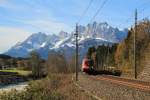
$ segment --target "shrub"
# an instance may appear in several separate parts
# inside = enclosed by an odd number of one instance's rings
[[[56,53],[51,53],[51,55],[50,53],[47,61],[47,65],[48,71],[50,73],[66,73],[68,71],[67,62],[64,56],[60,54]]]
[[[0,100],[63,100],[64,98],[64,96],[63,96],[57,92],[57,89],[59,85],[59,81],[60,79],[58,77],[54,76],[50,76],[45,79],[40,80],[32,82],[30,82],[28,86],[25,90],[26,91],[19,91],[13,90],[9,92],[8,93],[4,92],[1,94],[0,95]]]

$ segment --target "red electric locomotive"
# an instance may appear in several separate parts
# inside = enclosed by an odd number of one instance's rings
[[[82,62],[82,71],[86,73],[92,73],[90,72],[94,71],[93,64],[93,60],[86,57],[85,57]]]

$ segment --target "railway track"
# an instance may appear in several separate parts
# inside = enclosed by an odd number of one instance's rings
[[[88,76],[91,78],[95,80],[101,80],[110,82],[114,84],[127,86],[133,88],[142,90],[147,91],[149,91],[150,93],[150,82],[145,82],[137,80],[127,79],[113,76],[107,75],[101,75],[103,76],[97,75],[99,76]]]

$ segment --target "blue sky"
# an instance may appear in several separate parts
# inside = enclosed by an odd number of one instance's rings
[[[44,32],[48,34],[56,34],[60,31],[63,30],[69,32],[73,31],[75,24],[79,19],[83,12],[87,6],[90,0],[0,0],[0,53],[1,53],[7,50],[12,46],[18,42],[23,40],[33,33],[40,32]],[[137,8],[139,13],[139,19],[143,19],[145,17],[149,15],[150,17],[150,0],[109,0],[100,12],[95,18],[95,19],[91,21],[103,22],[107,22],[111,25],[115,27],[119,27],[121,29],[130,27],[134,22],[134,14],[135,8]],[[93,0],[93,1],[89,9],[79,24],[85,25],[89,23],[90,22],[92,17],[96,12],[98,8],[102,3],[105,0]]]

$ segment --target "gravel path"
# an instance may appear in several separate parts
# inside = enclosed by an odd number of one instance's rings
[[[150,91],[145,91],[129,87],[125,86],[112,83],[107,81],[101,80],[94,80],[88,77],[87,75],[79,74],[79,79],[78,84],[82,87],[91,92],[97,96],[103,99],[104,100],[150,100]]]

